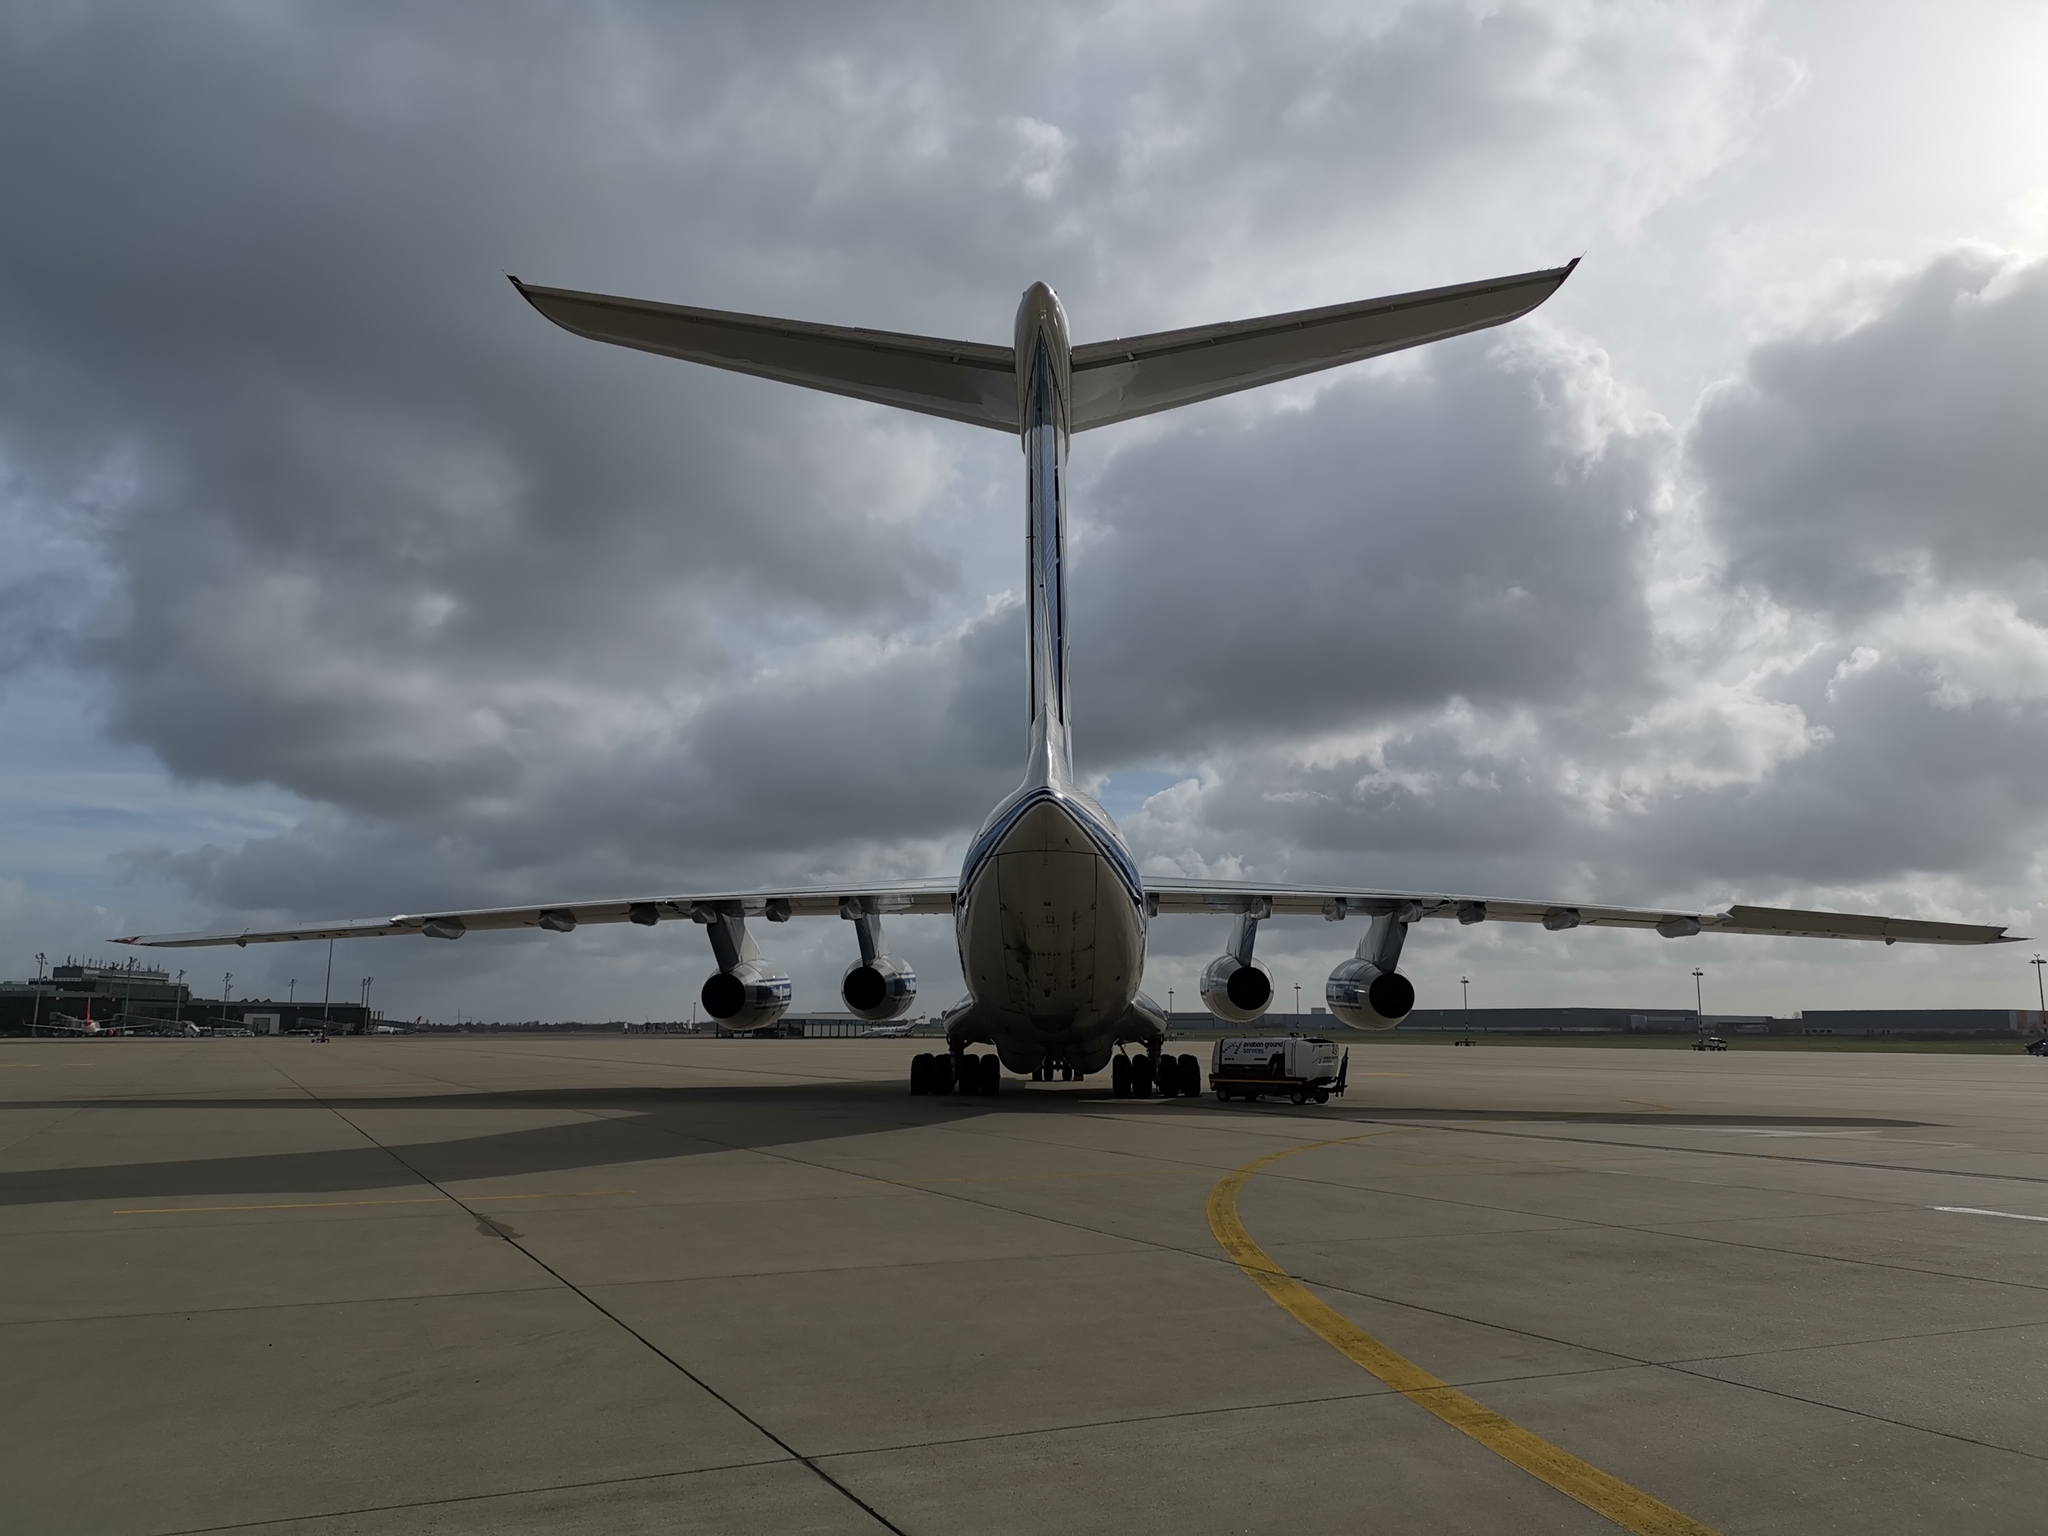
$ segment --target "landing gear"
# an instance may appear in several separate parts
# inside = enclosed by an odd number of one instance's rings
[[[999,1095],[1001,1084],[1001,1061],[995,1053],[983,1055],[921,1054],[913,1058],[910,1073],[910,1091],[915,1095],[942,1095],[954,1093],[987,1096]]]
[[[1131,1097],[1150,1098],[1154,1088],[1154,1058],[1147,1056],[1132,1057],[1129,1070]]]
[[[1074,1081],[1077,1076],[1076,1072],[1057,1055],[1048,1055],[1041,1065],[1033,1070],[1032,1077],[1034,1081]]]
[[[1113,1096],[1120,1098],[1131,1097],[1130,1059],[1118,1053],[1112,1058],[1111,1067],[1112,1088]]]

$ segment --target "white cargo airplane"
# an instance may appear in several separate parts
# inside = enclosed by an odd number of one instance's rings
[[[1022,784],[995,809],[971,843],[955,880],[672,894],[430,913],[231,933],[134,937],[120,942],[173,947],[413,934],[451,941],[472,930],[535,928],[566,934],[582,924],[690,920],[705,927],[717,968],[701,989],[705,1011],[729,1032],[770,1028],[790,1006],[791,982],[758,951],[748,920],[834,915],[853,922],[860,952],[841,981],[846,1008],[876,1023],[899,1017],[914,1003],[917,977],[883,942],[884,914],[951,915],[969,996],[943,1017],[948,1054],[917,1058],[912,1091],[996,1092],[1001,1066],[1040,1078],[1099,1073],[1125,1043],[1143,1047],[1118,1086],[1179,1092],[1189,1059],[1161,1058],[1167,1017],[1140,989],[1149,918],[1161,913],[1212,913],[1235,919],[1228,946],[1201,977],[1203,1003],[1224,1022],[1253,1022],[1273,1000],[1271,976],[1253,952],[1260,923],[1275,916],[1361,917],[1368,925],[1355,954],[1330,974],[1325,995],[1333,1016],[1351,1027],[1389,1029],[1412,1009],[1414,987],[1396,968],[1409,926],[1424,919],[1539,923],[1552,932],[1593,925],[1654,930],[1671,939],[1707,932],[1956,944],[2004,942],[2002,927],[1741,906],[1703,913],[1389,890],[1144,877],[1111,818],[1073,782],[1065,592],[1065,466],[1071,434],[1505,323],[1534,310],[1571,274],[1572,266],[1251,320],[1072,346],[1061,302],[1042,282],[1024,292],[1010,347],[751,316],[513,283],[543,316],[584,337],[1019,434],[1026,463],[1030,745]]]

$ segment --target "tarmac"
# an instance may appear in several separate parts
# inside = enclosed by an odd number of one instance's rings
[[[997,1099],[909,1097],[911,1041],[729,1041],[640,1037],[0,1042],[0,1530],[27,1533],[799,1532],[2039,1532],[2048,1527],[2048,1062],[2026,1057],[1497,1049],[1395,1044],[1354,1053],[1349,1095],[1325,1106],[1112,1099],[1103,1085],[1005,1082]]]

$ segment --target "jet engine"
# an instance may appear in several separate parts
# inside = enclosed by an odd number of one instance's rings
[[[1200,996],[1205,1007],[1216,1017],[1232,1024],[1249,1024],[1261,1017],[1270,1006],[1274,993],[1270,970],[1256,958],[1243,963],[1234,955],[1222,955],[1205,967],[1200,983]]]
[[[882,929],[881,914],[875,897],[842,897],[839,915],[854,924],[860,957],[849,966],[842,979],[842,998],[849,1012],[870,1023],[893,1019],[908,1011],[917,996],[917,978],[911,966],[889,953]]]
[[[777,1023],[788,1009],[792,995],[791,980],[785,975],[774,973],[758,960],[749,960],[713,974],[704,984],[700,998],[707,1014],[725,1030],[743,1033],[767,1029]]]
[[[1384,970],[1370,960],[1353,958],[1340,964],[1331,974],[1326,985],[1326,1002],[1333,1016],[1353,1028],[1391,1029],[1412,1010],[1415,998],[1414,986],[1396,970]]]
[[[1354,957],[1338,965],[1327,980],[1325,996],[1331,1014],[1349,1027],[1384,1030],[1393,1028],[1413,1009],[1415,998],[1413,984],[1396,970],[1408,926],[1422,916],[1420,905],[1407,902],[1396,909],[1376,911]]]
[[[1205,1007],[1216,1017],[1231,1024],[1250,1024],[1265,1014],[1275,993],[1269,969],[1253,955],[1258,924],[1263,914],[1248,914],[1238,919],[1229,952],[1214,959],[1205,969],[1200,980],[1200,996]]]
[[[844,974],[841,991],[846,1008],[858,1018],[871,1022],[882,1022],[899,1017],[910,1009],[916,998],[918,981],[914,970],[900,958],[884,953],[854,961]]]
[[[739,902],[697,903],[691,913],[693,920],[705,926],[718,969],[704,984],[700,998],[706,1013],[724,1029],[739,1033],[755,1032],[772,1027],[788,1009],[793,992],[789,977],[770,968],[746,930],[745,914]],[[764,914],[772,920],[780,920],[772,908]]]

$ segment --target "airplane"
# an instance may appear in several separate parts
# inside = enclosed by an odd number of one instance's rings
[[[911,1036],[916,1026],[913,1021],[900,1024],[879,1024],[861,1031],[860,1038],[907,1038]]]
[[[112,1032],[105,1029],[92,1017],[91,1000],[86,1000],[84,1018],[66,1014],[53,1012],[48,1019],[41,1021],[36,1027],[36,1031],[48,1030],[56,1033],[95,1037]]]
[[[1028,748],[1021,784],[989,814],[952,879],[677,893],[416,914],[230,933],[133,936],[119,943],[180,947],[403,935],[455,941],[467,932],[523,928],[566,934],[585,924],[690,921],[704,928],[716,967],[700,993],[707,1014],[728,1033],[771,1029],[791,1004],[791,981],[761,953],[749,921],[834,915],[853,924],[859,954],[842,975],[841,998],[854,1016],[880,1024],[907,1013],[918,992],[914,970],[886,949],[884,916],[950,916],[969,995],[941,1017],[947,1050],[914,1059],[911,1092],[998,1093],[1003,1069],[1038,1080],[1076,1080],[1109,1068],[1119,1094],[1200,1092],[1199,1063],[1163,1053],[1168,1017],[1140,988],[1150,919],[1161,914],[1211,914],[1231,920],[1230,939],[1199,981],[1204,1006],[1226,1024],[1253,1023],[1274,1000],[1272,976],[1254,952],[1261,923],[1290,915],[1365,921],[1355,954],[1332,970],[1324,993],[1331,1016],[1352,1028],[1392,1029],[1414,1006],[1414,985],[1397,969],[1409,928],[1423,920],[1530,922],[1556,933],[1589,926],[1652,930],[1670,939],[1712,933],[1944,944],[2009,943],[2003,927],[1737,905],[1718,911],[1684,911],[1384,889],[1144,876],[1113,819],[1076,782],[1072,764],[1066,588],[1067,457],[1074,434],[1508,323],[1536,309],[1574,272],[1566,266],[1260,318],[1074,345],[1060,298],[1041,281],[1023,292],[1009,346],[818,324],[511,282],[541,316],[582,337],[1018,435],[1025,462]]]

